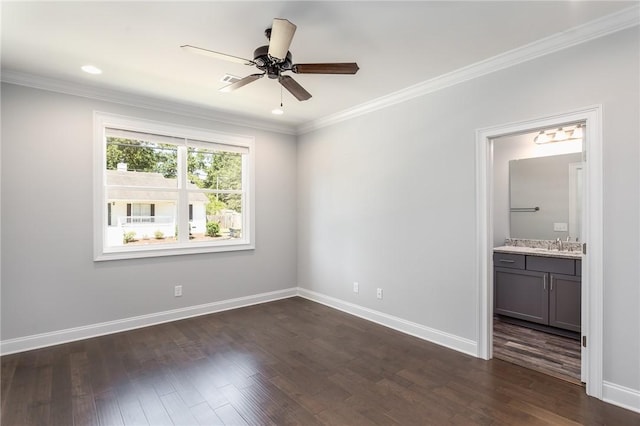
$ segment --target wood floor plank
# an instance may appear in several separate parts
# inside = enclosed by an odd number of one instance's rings
[[[164,407],[171,418],[174,425],[188,426],[197,425],[198,423],[187,405],[182,399],[178,391],[170,394],[164,395],[160,398]]]
[[[187,367],[182,366],[173,368],[168,371],[166,377],[176,391],[180,396],[186,405],[189,407],[197,405],[205,401],[204,397],[200,394],[191,381],[189,377],[189,371]]]
[[[52,385],[51,396],[50,419],[51,424],[72,424],[73,420],[72,397],[71,366],[71,359],[70,355],[73,345],[60,345],[52,348],[48,348],[43,351],[50,350],[52,355],[51,361],[52,363]]]
[[[98,415],[99,424],[103,425],[118,426],[124,426],[124,422],[118,404],[117,399],[114,392],[110,390],[95,395],[96,410]]]
[[[216,415],[215,411],[211,408],[207,402],[202,403],[190,408],[191,413],[197,421],[199,425],[208,426],[219,425],[223,424],[221,419]]]
[[[17,424],[15,425],[28,424],[27,420],[29,416],[29,407],[34,389],[37,372],[37,362],[38,354],[35,350],[19,355],[15,363],[11,362],[14,372],[11,383],[7,390],[1,396],[3,400],[2,407],[2,424]],[[3,358],[3,369],[4,367],[4,356]]]
[[[221,390],[230,403],[248,424],[254,425],[258,424],[263,425],[277,425],[269,416],[268,413],[264,411],[251,394],[244,394],[232,384],[231,384],[221,388]]]
[[[1,423],[15,426],[48,425],[198,425],[310,425],[321,424],[352,425],[441,425],[445,424],[476,425],[640,425],[640,415],[586,396],[584,387],[499,359],[487,361],[462,354],[301,298],[293,298],[263,304],[2,357],[1,386]],[[527,352],[561,371],[576,363],[569,344],[556,336],[539,337],[540,341],[558,348],[555,356],[525,345],[527,334],[511,330],[503,336],[512,355]]]
[[[221,420],[224,425],[246,426],[250,425],[246,421],[231,404],[227,404],[214,410],[216,414]]]
[[[115,387],[115,392],[118,404],[123,421],[126,426],[142,426],[150,424],[146,417],[146,416],[138,397],[135,386],[132,383],[126,382]]]
[[[173,422],[159,396],[157,393],[152,379],[148,378],[134,381],[132,384],[142,409],[149,424],[155,426],[172,426]]]

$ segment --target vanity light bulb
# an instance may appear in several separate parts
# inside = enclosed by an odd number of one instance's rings
[[[542,131],[534,138],[534,142],[537,144],[542,144],[550,142],[550,139],[548,135],[543,131]]]
[[[581,139],[583,138],[583,134],[582,125],[578,125],[574,131],[573,130],[572,137],[574,139]]]
[[[559,128],[557,132],[555,133],[554,138],[555,141],[562,141],[567,139],[567,135],[563,128]]]

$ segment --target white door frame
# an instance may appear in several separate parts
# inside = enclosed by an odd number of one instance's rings
[[[602,151],[602,105],[596,105],[576,110],[535,119],[476,130],[476,228],[477,258],[476,265],[478,281],[477,290],[477,315],[478,333],[477,356],[484,359],[492,359],[493,320],[493,279],[492,260],[493,236],[493,139],[502,136],[539,130],[546,128],[557,127],[567,123],[586,122],[583,146],[587,156],[584,174],[584,217],[582,241],[587,243],[587,255],[583,256],[582,279],[582,336],[588,336],[587,347],[582,350],[582,373],[588,395],[602,399],[603,347],[603,224]]]

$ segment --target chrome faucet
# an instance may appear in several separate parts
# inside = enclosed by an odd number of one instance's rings
[[[561,251],[563,250],[563,244],[562,240],[558,237],[556,240],[558,250]]]

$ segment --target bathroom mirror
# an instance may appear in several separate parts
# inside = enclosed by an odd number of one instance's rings
[[[559,155],[515,160],[509,162],[510,226],[510,237],[516,238],[554,240],[558,237],[565,241],[568,236],[571,241],[580,241],[582,193],[582,174],[583,166],[581,153]]]

